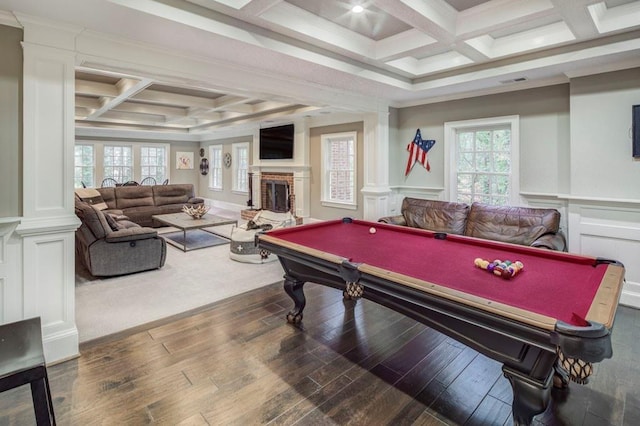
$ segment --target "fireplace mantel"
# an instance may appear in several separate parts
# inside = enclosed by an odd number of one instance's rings
[[[270,172],[285,173],[302,173],[311,171],[311,166],[303,165],[271,165],[262,163],[258,165],[251,165],[249,168],[251,172],[256,173],[266,173]]]

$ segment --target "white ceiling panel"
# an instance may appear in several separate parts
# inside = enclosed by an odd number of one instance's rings
[[[76,73],[76,121],[82,127],[150,129],[156,132],[202,133],[269,120],[287,120],[335,111],[362,111],[348,105],[389,105],[398,107],[495,91],[517,90],[520,83],[504,84],[526,74],[526,88],[567,80],[569,76],[640,66],[640,0],[293,0],[47,0],[0,0],[0,9],[7,11],[6,19],[15,12],[76,25],[86,33],[106,36],[201,60],[219,63],[221,72],[211,81],[201,81],[166,70],[150,73],[133,58],[129,64],[84,61]],[[360,3],[365,11],[355,15],[350,7]],[[233,74],[254,75],[243,82]]]

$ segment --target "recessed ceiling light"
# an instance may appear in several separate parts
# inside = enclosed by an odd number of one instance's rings
[[[364,8],[360,5],[356,5],[352,7],[351,11],[354,13],[360,13],[364,11]]]

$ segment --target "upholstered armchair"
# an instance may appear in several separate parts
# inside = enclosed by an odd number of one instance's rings
[[[230,258],[239,262],[252,263],[264,263],[276,260],[277,256],[258,248],[256,242],[256,234],[259,232],[265,232],[270,230],[292,226],[296,224],[295,217],[289,212],[278,213],[267,210],[260,210],[254,217],[254,218],[243,225],[231,228]]]

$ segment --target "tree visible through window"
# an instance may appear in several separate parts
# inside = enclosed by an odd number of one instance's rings
[[[91,187],[95,186],[94,178],[95,179],[95,161],[93,145],[76,145],[74,149],[74,188],[80,188],[84,186]]]
[[[155,179],[156,183],[160,183],[164,181],[167,175],[166,171],[167,167],[167,151],[164,146],[142,146],[140,150],[141,180],[143,180],[148,177],[151,177]]]
[[[232,145],[233,156],[232,157],[232,161],[234,173],[233,186],[233,190],[239,192],[248,192],[248,180],[249,158],[249,143],[238,143]]]
[[[210,188],[221,190],[223,188],[222,175],[222,145],[216,145],[214,146],[210,146]]]
[[[346,133],[321,135],[322,146],[323,202],[328,203],[345,204],[356,205],[356,132],[350,132]]]
[[[132,170],[132,149],[128,146],[104,146],[104,178],[113,178],[119,183],[123,183],[131,180],[133,175]]]
[[[459,131],[457,137],[457,201],[466,203],[479,202],[496,205],[505,205],[509,204],[511,188],[510,180],[511,172],[511,129],[479,129]]]
[[[445,165],[448,169],[448,180],[445,184],[448,188],[450,200],[469,204],[478,202],[495,205],[517,204],[519,193],[519,175],[518,162],[519,140],[519,116],[514,116],[501,117],[445,123],[445,143],[448,148],[446,152]]]

